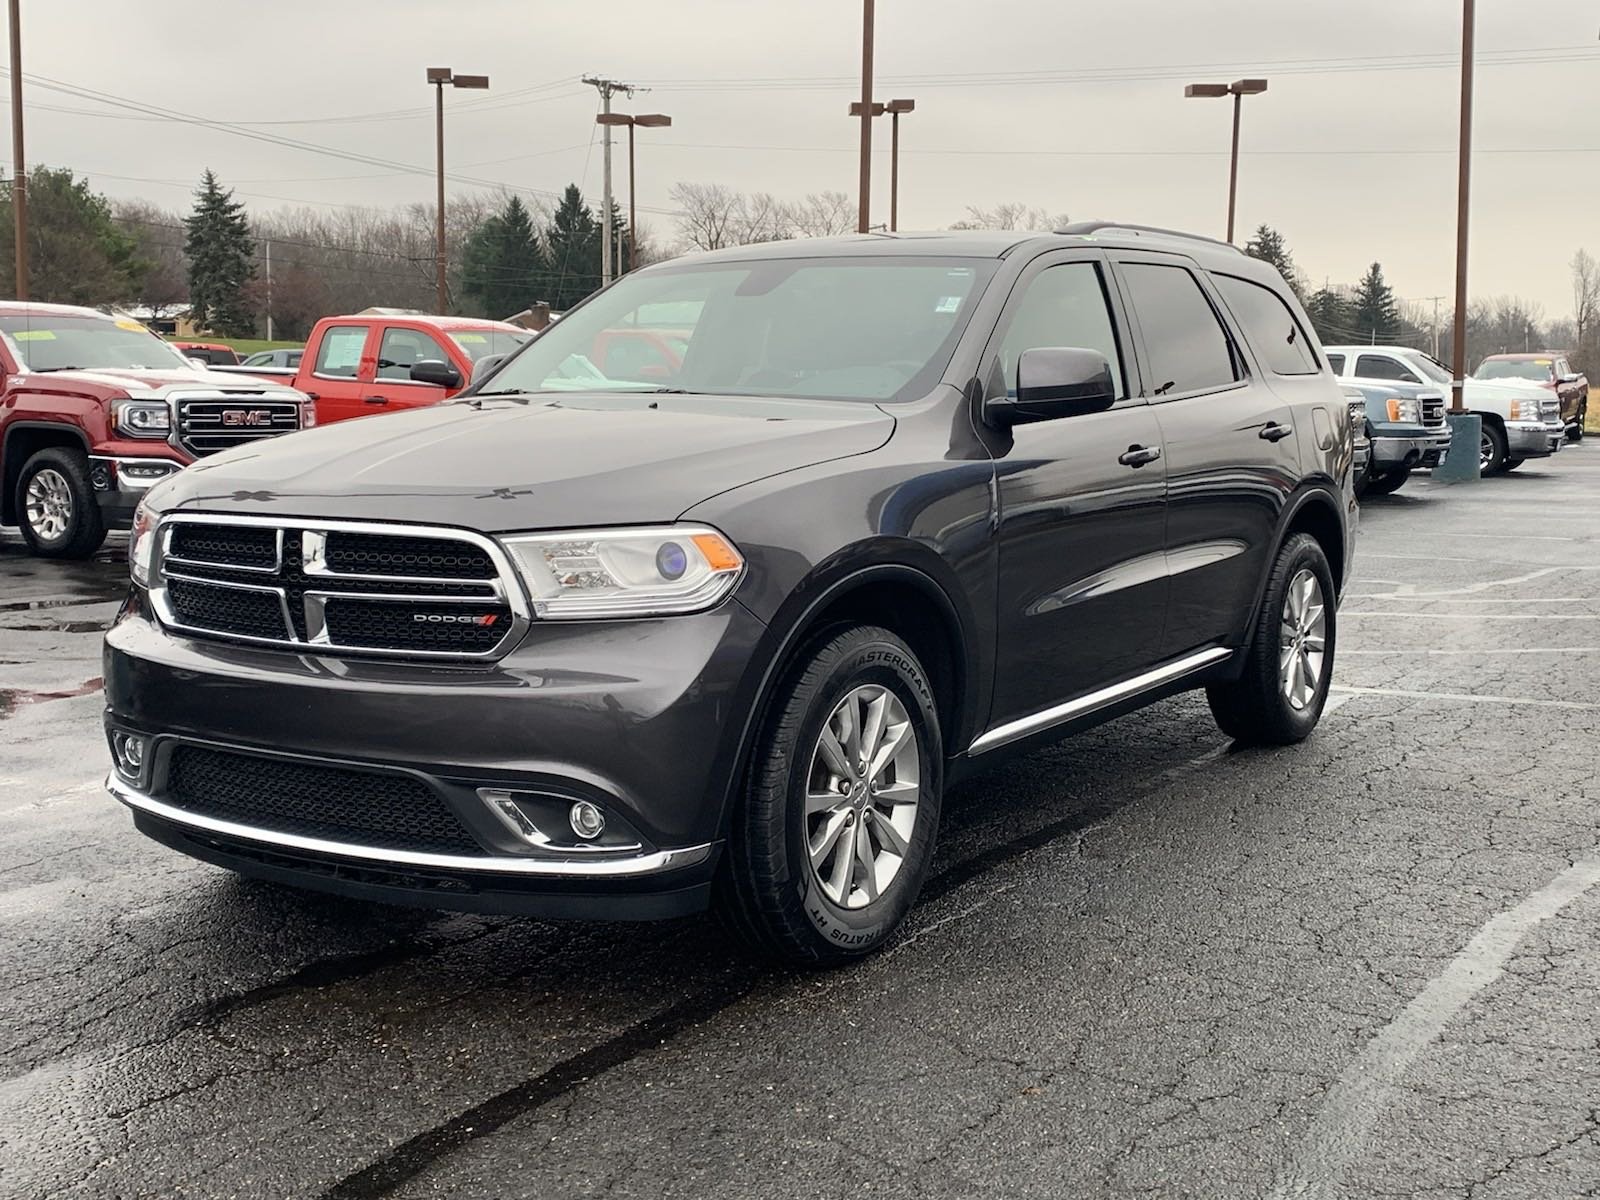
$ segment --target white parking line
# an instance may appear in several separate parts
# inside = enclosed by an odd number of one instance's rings
[[[1447,1024],[1481,991],[1499,979],[1511,954],[1530,931],[1556,914],[1600,881],[1600,855],[1593,855],[1570,866],[1512,908],[1487,921],[1439,974],[1372,1040],[1329,1090],[1323,1105],[1269,1195],[1269,1200],[1314,1200],[1336,1194],[1342,1172],[1365,1151],[1370,1135],[1389,1103],[1399,1080],[1419,1054],[1442,1033]]]
[[[1506,535],[1500,534],[1454,532],[1434,530],[1429,535],[1433,537],[1448,537],[1497,540],[1502,541],[1508,540]],[[1525,541],[1546,541],[1569,542],[1584,540],[1578,538],[1554,535],[1533,535],[1517,534],[1513,540],[1518,542]]]
[[[1600,703],[1461,693],[1341,686],[1335,685],[1330,691],[1353,695],[1370,695],[1416,699],[1440,700],[1491,704],[1548,707],[1586,711],[1600,711]]]
[[[1346,593],[1342,599],[1351,600],[1359,599],[1417,601],[1454,605],[1514,605],[1572,603],[1590,604],[1594,597],[1518,597],[1479,597],[1445,598],[1426,595],[1394,592],[1390,593]]]
[[[1360,650],[1338,649],[1339,657],[1356,656],[1377,656],[1390,657],[1414,655],[1421,656],[1471,656],[1498,655],[1517,656],[1533,654],[1555,654],[1559,655],[1588,654],[1600,652],[1600,647],[1554,647],[1548,648],[1492,649],[1450,650],[1415,648],[1401,648],[1378,650]]]
[[[1542,621],[1600,620],[1600,614],[1553,614],[1547,615],[1531,614],[1465,613],[1431,613],[1351,610],[1341,610],[1339,616],[1341,620],[1370,617],[1403,618],[1410,621],[1447,619],[1472,620]]]

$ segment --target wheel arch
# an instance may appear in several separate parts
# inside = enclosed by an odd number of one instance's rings
[[[1307,533],[1319,542],[1327,557],[1337,593],[1342,592],[1349,554],[1340,498],[1330,481],[1320,480],[1301,488],[1286,505],[1280,517],[1271,552],[1266,556],[1247,623],[1242,632],[1245,646],[1257,623],[1273,566],[1284,544],[1297,533]]]
[[[0,445],[0,524],[14,525],[19,517],[16,508],[16,488],[23,466],[32,455],[42,449],[57,447],[80,449],[87,454],[91,448],[88,438],[82,431],[71,425],[38,421],[16,421],[7,424]]]

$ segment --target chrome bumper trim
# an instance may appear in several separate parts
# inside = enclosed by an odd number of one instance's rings
[[[501,856],[460,856],[374,848],[267,830],[197,814],[168,805],[130,786],[114,774],[108,775],[105,785],[112,796],[130,808],[184,827],[272,847],[389,865],[410,866],[450,871],[567,879],[617,879],[657,874],[700,864],[711,855],[713,844],[657,851],[620,858],[597,860],[592,854],[581,859],[529,858]]]

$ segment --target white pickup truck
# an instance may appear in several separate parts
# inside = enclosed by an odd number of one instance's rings
[[[1527,458],[1547,457],[1560,451],[1566,436],[1557,395],[1535,383],[1491,382],[1468,378],[1465,382],[1463,402],[1468,410],[1482,418],[1480,461],[1482,474],[1489,475],[1516,468]],[[1452,382],[1450,370],[1426,353],[1408,347],[1351,345],[1323,347],[1333,371],[1342,380],[1413,384],[1439,388],[1448,405]]]

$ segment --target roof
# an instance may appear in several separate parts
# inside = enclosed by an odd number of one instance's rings
[[[92,317],[110,320],[115,319],[105,312],[90,307],[46,303],[29,301],[0,301],[0,316],[53,315],[69,315],[83,317]]]
[[[365,317],[384,317],[397,321],[429,326],[445,331],[456,330],[497,330],[509,332],[526,333],[526,329],[493,319],[439,315],[392,309],[371,309],[331,319],[346,320]]]
[[[1481,361],[1534,361],[1568,357],[1566,351],[1545,350],[1534,352],[1517,352],[1490,354]]]

